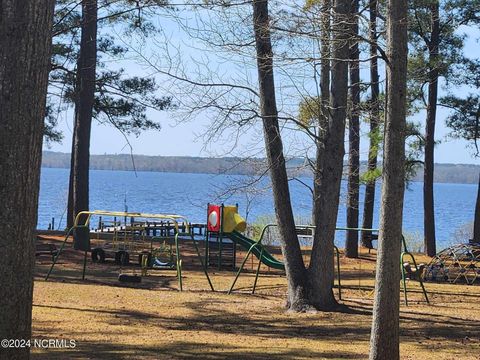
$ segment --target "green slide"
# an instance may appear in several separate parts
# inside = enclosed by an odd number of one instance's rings
[[[281,270],[285,270],[284,263],[274,258],[267,250],[264,246],[260,244],[253,240],[246,237],[237,231],[234,231],[230,233],[224,233],[223,237],[227,237],[234,242],[241,245],[243,247],[248,251],[253,245],[255,245],[251,251],[261,262],[267,266],[272,268]]]

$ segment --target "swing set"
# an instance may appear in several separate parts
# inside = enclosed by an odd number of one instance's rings
[[[243,247],[247,252],[237,271],[234,279],[227,293],[231,294],[239,277],[244,270],[245,264],[250,256],[255,256],[258,260],[258,265],[256,271],[252,291],[253,295],[255,292],[262,263],[267,266],[276,269],[285,270],[284,263],[273,257],[262,243],[268,231],[278,226],[277,224],[269,224],[264,227],[258,240],[251,239],[241,233],[246,230],[246,222],[238,213],[238,206],[229,206],[208,204],[207,230],[206,237],[206,263],[208,267],[208,251],[209,238],[214,237],[219,243],[219,259],[218,263],[221,264],[222,248],[222,243],[223,239],[228,239],[236,245]],[[406,243],[405,239],[402,235],[402,240],[403,250],[400,256],[401,280],[403,290],[405,306],[408,306],[408,297],[407,280],[413,279],[411,274],[416,272],[418,281],[427,304],[429,304],[428,296],[423,281],[421,271],[417,264],[413,254],[409,252]],[[337,246],[333,245],[334,251],[338,288],[339,299],[342,300],[341,270],[340,272],[340,252]],[[299,225],[295,227],[298,234],[308,234],[313,237],[315,227],[311,225]],[[371,233],[378,233],[378,229],[353,228],[345,227],[337,227],[334,231],[367,231]],[[406,259],[410,259],[415,267],[410,273],[404,264]]]
[[[77,214],[73,225],[68,231],[63,242],[44,280],[48,280],[70,236],[73,235],[73,249],[84,251],[82,277],[84,281],[86,272],[88,252],[92,252],[92,260],[94,256],[100,260],[105,259],[106,250],[113,250],[116,262],[122,265],[127,264],[131,253],[139,253],[139,261],[143,268],[149,266],[153,255],[160,250],[152,248],[154,242],[173,237],[175,253],[175,267],[177,272],[178,290],[183,291],[182,272],[182,259],[180,251],[179,240],[189,240],[193,243],[199,260],[210,287],[214,291],[209,275],[190,225],[187,219],[181,215],[165,214],[156,214],[96,210],[92,211],[83,211]],[[113,218],[112,227],[114,241],[110,249],[92,248],[90,226],[91,220],[93,216]],[[163,236],[156,236],[150,237],[146,236],[146,231],[152,226],[152,222],[161,221],[161,224],[155,223],[153,229],[159,229]],[[127,219],[131,219],[130,225],[127,225]],[[123,224],[121,220],[116,219],[124,219]]]

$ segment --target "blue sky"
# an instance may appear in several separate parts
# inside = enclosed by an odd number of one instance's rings
[[[232,152],[232,142],[229,137],[222,141],[216,141],[205,146],[202,135],[211,124],[211,120],[207,114],[203,114],[188,122],[177,124],[177,119],[172,112],[151,112],[151,118],[161,123],[163,128],[159,131],[148,131],[143,133],[138,137],[130,136],[129,141],[135,154],[155,155],[202,156],[227,156],[234,155],[264,157],[260,123],[246,131],[242,131],[237,143]],[[480,161],[471,156],[472,152],[465,141],[448,138],[449,129],[445,125],[445,119],[448,114],[446,110],[439,107],[437,115],[436,138],[440,143],[436,146],[435,155],[435,161],[439,163],[467,163],[480,164]],[[110,154],[129,153],[130,149],[123,135],[110,127],[103,126],[95,122],[92,127],[91,154]],[[71,147],[72,125],[73,113],[69,111],[58,116],[59,128],[64,134],[64,139],[61,144],[51,144],[50,148],[43,148],[54,151],[70,152]],[[191,50],[192,42],[183,35],[179,35],[178,28],[171,24],[167,25],[163,24],[166,38],[178,42],[182,51],[190,51],[193,58],[199,49]],[[285,132],[285,150],[292,156],[300,155],[306,142],[304,138],[293,132]],[[479,35],[478,31],[469,31],[465,49],[468,56],[473,57],[480,57]],[[144,74],[152,71],[130,60],[125,60],[117,65],[125,67],[130,74]],[[367,159],[368,139],[363,135],[361,145],[361,159]],[[423,126],[424,113],[415,114],[414,120]],[[169,90],[167,86],[162,89],[163,95]],[[440,95],[445,94],[444,90],[440,89]]]

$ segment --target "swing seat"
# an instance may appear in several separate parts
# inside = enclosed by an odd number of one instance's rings
[[[124,274],[120,274],[118,275],[118,279],[120,282],[133,283],[141,283],[142,279],[141,276],[136,275]]]
[[[403,267],[407,276],[407,278],[411,280],[415,280],[419,281],[423,273],[425,266],[425,264],[419,264],[418,269],[418,270],[411,267],[410,263],[408,262],[403,262]]]

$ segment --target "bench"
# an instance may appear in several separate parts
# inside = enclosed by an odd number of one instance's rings
[[[313,236],[314,232],[314,229],[312,228],[296,228],[296,234],[300,236]]]
[[[57,256],[58,252],[56,245],[51,243],[37,243],[36,245],[35,252],[35,256],[37,257],[43,255],[47,255],[51,256],[53,262],[56,256]]]

